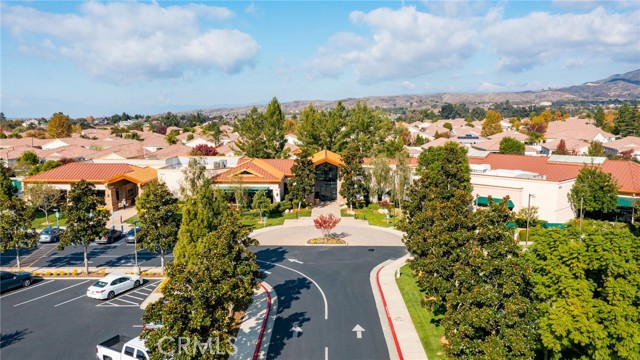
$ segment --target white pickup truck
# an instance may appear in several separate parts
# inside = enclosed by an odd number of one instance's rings
[[[101,343],[96,346],[96,360],[149,360],[146,347],[143,340],[138,337],[132,339],[123,335],[117,335]]]

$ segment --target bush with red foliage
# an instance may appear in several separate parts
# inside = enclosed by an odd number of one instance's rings
[[[330,213],[331,214],[322,214],[317,218],[313,220],[314,224],[317,229],[321,230],[323,237],[328,238],[332,231],[337,225],[341,220],[341,219]]]
[[[153,132],[154,130],[154,132],[162,135],[166,135],[168,129],[166,125],[162,124],[159,124],[155,125]]]
[[[218,152],[216,148],[212,146],[210,146],[206,144],[201,144],[196,146],[191,150],[190,155],[195,156],[214,156],[218,155]]]

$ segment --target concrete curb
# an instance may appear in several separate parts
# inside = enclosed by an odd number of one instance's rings
[[[146,310],[146,309],[150,304],[155,302],[162,298],[163,294],[159,292],[155,292],[161,285],[164,280],[164,278],[163,278],[149,296],[141,303],[140,307],[142,310]]]
[[[380,297],[375,299],[380,312],[382,306],[385,318],[381,317],[381,323],[387,322],[391,339],[387,339],[387,334],[385,331],[385,337],[389,345],[390,341],[398,351],[392,359],[428,360],[427,356],[408,311],[396,282],[395,277],[396,271],[406,263],[410,256],[409,254],[391,262],[386,262],[381,264],[372,271],[376,271],[376,281],[377,289],[380,293]]]
[[[244,318],[239,330],[235,344],[238,351],[229,358],[236,360],[260,360],[265,358],[269,345],[272,333],[273,325],[277,312],[272,310],[277,298],[271,286],[265,282],[261,282],[260,287],[256,292],[254,296],[254,301],[247,310]],[[263,302],[266,304],[264,307],[260,304]]]
[[[399,360],[398,352],[394,341],[390,323],[386,319],[386,314],[387,310],[383,304],[377,283],[377,276],[379,269],[391,263],[394,260],[386,260],[374,268],[370,273],[370,282],[379,317],[388,351],[390,360]]]

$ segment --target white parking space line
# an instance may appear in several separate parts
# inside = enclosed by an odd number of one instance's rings
[[[161,282],[159,281],[154,281],[142,287],[136,289],[132,289],[130,292],[122,294],[115,298],[96,305],[98,307],[127,307],[140,306],[143,301],[147,297],[152,293],[154,288]],[[139,301],[134,302],[129,300],[124,299],[124,297],[128,297]],[[144,296],[143,298],[133,296],[133,294]]]
[[[0,299],[2,299],[9,296],[17,294],[22,292],[28,290],[53,282],[55,280],[50,280],[34,285],[30,286],[26,288],[12,292],[11,293],[0,296]]]
[[[58,307],[59,306],[73,301],[81,298],[86,297],[86,295],[84,294],[82,295],[77,297],[63,302],[58,304],[54,305],[54,307]]]
[[[144,298],[137,297],[130,294],[125,294],[121,296],[124,296],[133,298],[137,300],[142,300],[143,302]]]
[[[67,287],[35,298],[33,299],[28,300],[24,302],[14,305],[14,307],[20,306],[24,304],[30,303],[30,302],[38,300],[51,295],[61,292],[80,285],[84,284],[91,281],[92,280],[86,280],[86,281],[76,284]]]

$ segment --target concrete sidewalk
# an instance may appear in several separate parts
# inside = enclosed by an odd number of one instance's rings
[[[261,282],[261,286],[255,293],[252,304],[248,308],[239,330],[235,344],[238,351],[229,358],[233,360],[254,360],[265,359],[268,349],[273,329],[273,325],[277,315],[277,297],[270,285],[265,282]]]
[[[381,264],[372,270],[370,276],[370,280],[389,352],[390,359],[395,360],[401,359],[420,360],[427,360],[427,356],[418,335],[409,313],[396,282],[395,275],[398,269],[405,264],[410,255],[407,255],[394,261],[388,261]]]

